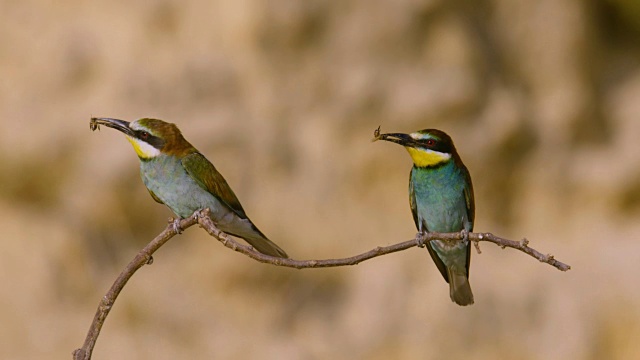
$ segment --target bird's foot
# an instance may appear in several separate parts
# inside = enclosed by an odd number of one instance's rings
[[[173,230],[177,233],[175,234],[180,234],[184,231],[183,230],[180,225],[181,218],[175,218],[177,219],[170,218],[169,221]]]
[[[209,208],[203,208],[195,211],[193,215],[198,219],[206,218],[210,218],[210,216],[211,212]]]
[[[419,247],[421,248],[425,247],[426,233],[422,232],[418,232],[415,237]]]
[[[466,244],[468,244],[469,238],[469,233],[466,229],[462,229],[460,232],[462,237],[462,241]]]

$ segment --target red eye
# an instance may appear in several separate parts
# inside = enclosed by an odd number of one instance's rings
[[[147,139],[149,137],[149,133],[144,131],[140,133],[140,138],[143,139]]]
[[[428,139],[426,142],[427,145],[430,146],[434,146],[436,143],[436,141],[432,139]]]

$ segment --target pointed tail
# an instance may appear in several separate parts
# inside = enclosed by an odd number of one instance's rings
[[[448,274],[450,289],[450,296],[452,301],[459,305],[464,306],[473,304],[474,300],[469,281],[466,274],[462,274],[454,273],[449,267],[447,270]]]
[[[288,258],[287,253],[277,245],[266,237],[249,219],[241,219],[243,226],[238,226],[233,229],[220,228],[224,231],[232,235],[243,239],[258,251],[264,254],[276,257]]]
[[[259,230],[257,234],[252,234],[249,236],[243,236],[241,237],[257,250],[262,253],[271,256],[284,258],[288,258],[287,253],[273,242],[268,239]]]
[[[216,222],[216,224],[221,230],[230,235],[243,239],[261,253],[275,257],[288,258],[287,253],[274,243],[267,238],[248,218],[242,218],[231,212],[229,212],[226,217]]]

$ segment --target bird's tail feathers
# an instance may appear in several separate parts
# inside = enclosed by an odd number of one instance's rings
[[[461,274],[453,272],[449,267],[447,270],[448,274],[450,289],[450,296],[452,301],[459,305],[464,306],[473,304],[474,300],[471,288],[466,274]]]
[[[288,258],[287,253],[277,245],[266,237],[258,229],[258,232],[249,236],[240,236],[257,250],[262,253],[271,256],[284,258]]]
[[[288,258],[287,253],[274,243],[267,238],[248,218],[241,218],[234,214],[221,221],[219,220],[216,224],[221,230],[230,235],[244,239],[244,240],[261,253],[275,257]]]
[[[266,237],[249,219],[242,219],[242,226],[234,226],[233,228],[227,227],[221,229],[229,234],[243,239],[261,253],[275,257],[288,258],[287,253],[277,245]]]

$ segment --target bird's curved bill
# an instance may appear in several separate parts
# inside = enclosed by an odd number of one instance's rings
[[[378,135],[377,140],[383,140],[399,144],[403,146],[407,146],[412,147],[417,145],[417,141],[408,134],[398,133],[387,133]]]
[[[90,123],[90,127],[93,131],[99,128],[99,125],[103,125],[120,131],[127,135],[134,136],[134,132],[129,126],[129,122],[122,120],[110,118],[96,118],[92,117]]]

